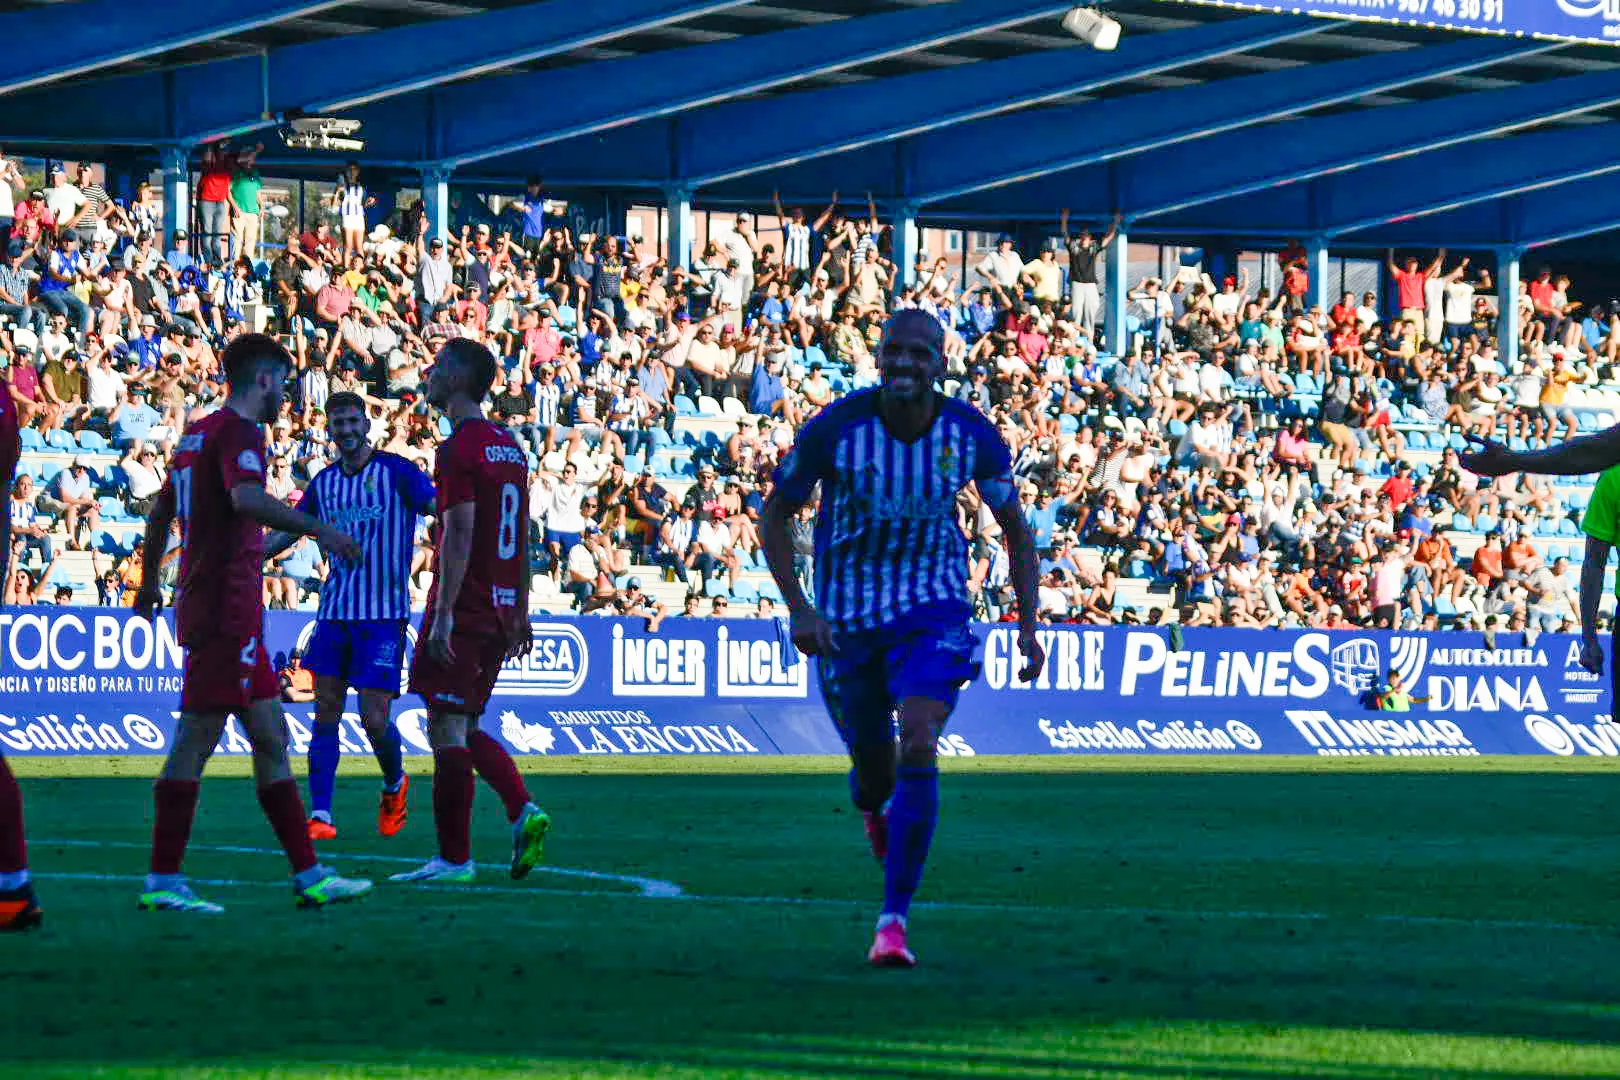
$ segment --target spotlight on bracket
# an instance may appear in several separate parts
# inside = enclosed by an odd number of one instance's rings
[[[1063,27],[1070,33],[1100,51],[1112,51],[1117,47],[1121,34],[1121,25],[1115,20],[1100,13],[1090,6],[1078,6],[1071,9],[1062,21]]]

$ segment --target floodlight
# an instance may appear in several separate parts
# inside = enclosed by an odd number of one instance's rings
[[[1078,6],[1071,9],[1062,21],[1063,27],[1076,37],[1086,42],[1099,51],[1111,51],[1116,48],[1121,34],[1121,27],[1118,22],[1088,6]]]

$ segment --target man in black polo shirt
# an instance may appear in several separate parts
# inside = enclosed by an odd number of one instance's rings
[[[1069,211],[1066,207],[1061,213],[1060,230],[1068,252],[1072,310],[1074,321],[1086,329],[1096,344],[1096,328],[1101,318],[1102,298],[1097,271],[1097,263],[1104,249],[1115,239],[1121,218],[1117,213],[1107,232],[1100,241],[1094,238],[1088,228],[1083,227],[1078,235],[1070,237],[1069,228]]]

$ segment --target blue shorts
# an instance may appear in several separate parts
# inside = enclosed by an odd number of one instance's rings
[[[978,677],[980,665],[974,659],[978,643],[964,620],[838,637],[839,653],[818,660],[818,678],[826,706],[847,747],[891,743],[895,737],[894,710],[904,698],[918,697],[941,702],[954,710],[962,687]]]
[[[342,678],[351,689],[381,691],[397,697],[400,692],[407,622],[402,620],[319,621],[306,649],[303,666],[317,676]]]
[[[565,556],[573,547],[581,542],[582,534],[578,532],[561,532],[547,527],[544,531],[545,541],[549,544],[557,544]]]

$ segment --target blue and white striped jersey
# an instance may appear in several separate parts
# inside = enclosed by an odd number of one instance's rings
[[[412,462],[392,453],[376,451],[357,474],[348,474],[340,461],[317,473],[304,492],[298,508],[356,538],[365,555],[359,566],[332,559],[329,576],[320,593],[318,616],[321,621],[406,620],[410,614],[408,582],[419,516],[432,514],[436,497],[432,480]]]
[[[957,523],[956,498],[969,483],[1010,491],[1010,449],[983,414],[958,401],[938,396],[938,413],[932,427],[912,444],[890,436],[882,421],[877,387],[848,395],[819,414],[805,428],[775,474],[776,488],[789,503],[805,503],[820,482],[821,502],[815,530],[815,594],[819,610],[838,632],[856,632],[888,626],[923,608],[972,610],[966,590],[967,540]]]

